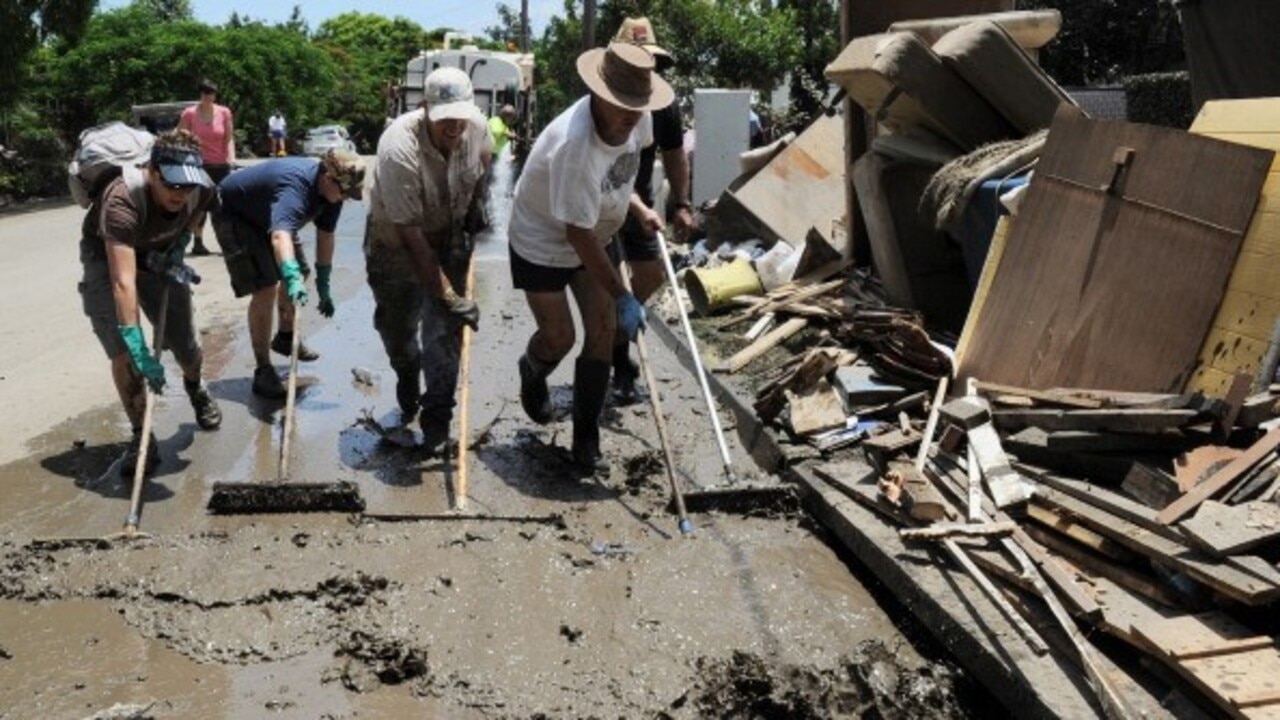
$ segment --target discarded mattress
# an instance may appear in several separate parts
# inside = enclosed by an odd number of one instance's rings
[[[987,101],[949,67],[919,38],[909,33],[888,33],[857,38],[825,69],[826,76],[844,87],[852,99],[892,132],[907,135],[928,132],[948,140],[967,152],[986,143],[1016,136],[1016,131]]]
[[[1010,34],[998,24],[989,20],[980,20],[962,26],[946,34],[934,44],[933,50],[940,58],[981,95],[1006,119],[1023,134],[1031,134],[1049,126],[1060,103],[1076,104],[1019,46]]]

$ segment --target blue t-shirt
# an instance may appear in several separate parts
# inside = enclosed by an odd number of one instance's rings
[[[319,191],[320,162],[310,158],[279,158],[231,173],[218,186],[223,212],[228,212],[259,230],[265,237],[278,230],[294,234],[313,219],[318,231],[333,232],[341,213],[342,202],[331,203],[325,200]]]

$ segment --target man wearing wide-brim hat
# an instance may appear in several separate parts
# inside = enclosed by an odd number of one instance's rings
[[[692,206],[690,200],[690,175],[688,159],[684,151],[683,130],[678,104],[673,102],[652,112],[654,143],[642,150],[635,188],[636,192],[648,207],[654,207],[653,173],[657,151],[661,151],[663,170],[670,186],[670,216],[665,215],[672,223],[675,240],[687,240],[693,228]],[[654,233],[644,228],[630,215],[618,235],[631,278],[632,291],[643,305],[664,283],[664,271],[661,261],[661,246]],[[660,73],[674,65],[672,55],[658,44],[651,22],[645,17],[627,17],[619,28],[615,41],[635,44],[649,51],[654,58],[656,71]],[[615,339],[612,360],[614,389],[620,401],[635,400],[639,368],[630,356],[630,343],[620,333]],[[656,208],[661,214],[667,208]]]
[[[521,404],[531,419],[543,425],[554,419],[546,378],[574,346],[576,338],[566,288],[571,290],[582,320],[584,337],[574,374],[572,453],[575,465],[586,471],[605,470],[599,441],[599,418],[608,391],[613,337],[618,328],[633,341],[644,326],[644,307],[628,292],[606,247],[629,213],[651,233],[663,227],[663,220],[633,192],[641,149],[653,141],[649,111],[669,105],[675,96],[670,86],[654,72],[654,56],[635,44],[617,43],[584,52],[577,60],[577,70],[590,92],[545,127],[529,155],[515,192],[509,231],[510,257],[514,287],[524,291],[537,326],[519,363]]]

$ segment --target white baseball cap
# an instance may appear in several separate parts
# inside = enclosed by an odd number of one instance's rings
[[[452,67],[443,67],[430,72],[425,81],[424,94],[429,119],[433,122],[449,119],[478,119],[482,116],[480,109],[474,102],[473,86],[468,75],[460,69]]]

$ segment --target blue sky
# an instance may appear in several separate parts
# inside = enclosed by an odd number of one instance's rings
[[[303,15],[313,30],[326,19],[350,11],[379,14],[391,17],[402,16],[429,30],[441,27],[451,27],[480,36],[485,28],[498,22],[497,6],[500,0],[422,0],[398,3],[372,3],[348,0],[190,0],[197,20],[212,25],[223,24],[233,12],[269,23],[283,22],[288,19],[295,4],[301,6]],[[552,14],[563,14],[563,0],[529,0],[531,37],[539,37]],[[100,0],[98,9],[109,10],[128,5],[131,0]],[[505,0],[506,4],[519,11],[520,0]]]

